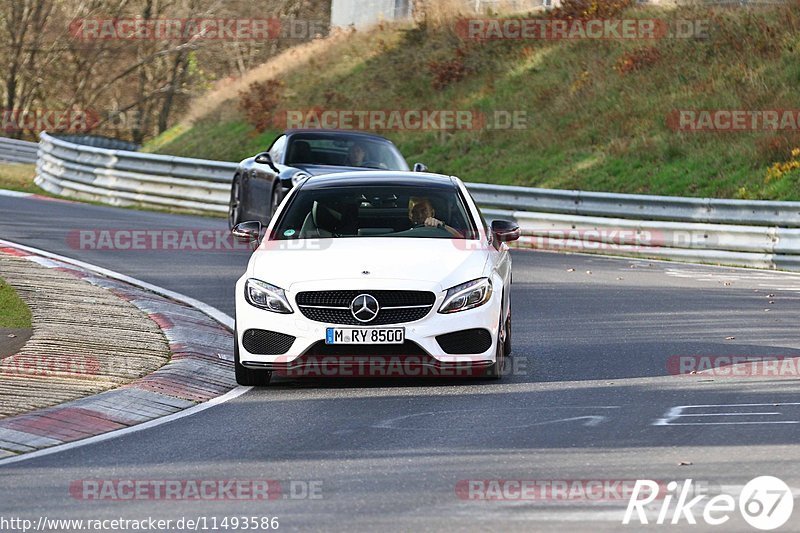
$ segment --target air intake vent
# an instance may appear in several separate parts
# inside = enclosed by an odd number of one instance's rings
[[[490,349],[492,342],[491,333],[485,329],[469,329],[437,336],[437,341],[446,354],[480,354]]]
[[[244,332],[242,344],[246,351],[252,354],[261,355],[281,355],[286,353],[291,347],[295,339],[293,336],[271,331],[256,329],[251,329]]]

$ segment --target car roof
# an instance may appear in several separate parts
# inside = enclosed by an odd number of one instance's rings
[[[452,177],[438,174],[404,171],[390,171],[378,170],[376,171],[357,171],[318,175],[307,178],[302,185],[302,189],[317,189],[333,187],[370,186],[380,185],[401,186],[430,186],[442,188],[455,188],[456,185]]]
[[[392,143],[389,139],[379,135],[362,131],[334,129],[312,128],[307,128],[305,129],[292,129],[284,131],[284,135],[289,136],[300,134],[317,134],[321,136],[335,136],[339,135],[348,136],[355,136],[373,139]]]

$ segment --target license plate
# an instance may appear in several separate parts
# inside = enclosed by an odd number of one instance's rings
[[[404,328],[373,328],[369,329],[359,328],[327,328],[326,335],[326,344],[402,344],[405,342],[404,335]]]

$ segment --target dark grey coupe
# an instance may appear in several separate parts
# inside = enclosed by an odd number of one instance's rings
[[[302,180],[310,176],[358,170],[377,170],[408,171],[409,167],[400,152],[392,142],[378,135],[351,131],[323,130],[290,130],[276,138],[268,150],[241,162],[233,179],[229,208],[229,224],[231,228],[242,221],[260,221],[266,225],[287,191]],[[414,170],[426,170],[424,165],[416,164]]]

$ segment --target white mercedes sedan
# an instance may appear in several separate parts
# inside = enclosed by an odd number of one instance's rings
[[[500,379],[511,340],[511,259],[506,242],[519,238],[519,227],[511,221],[496,220],[489,226],[462,181],[454,177],[422,173],[377,171],[308,177],[291,190],[264,232],[260,222],[242,222],[232,230],[236,239],[259,243],[236,287],[235,373],[240,385],[267,385],[273,375],[292,377],[451,377],[484,376]]]

